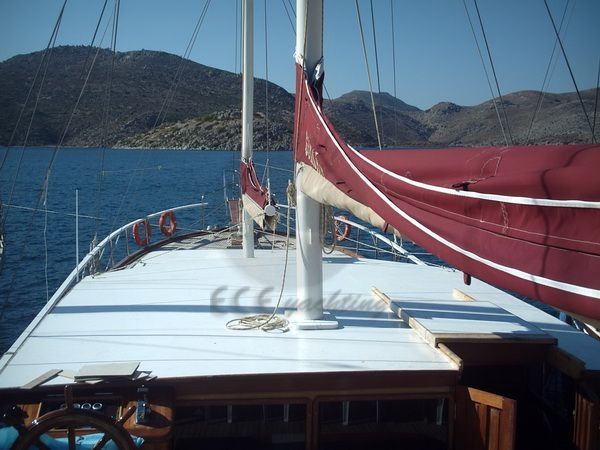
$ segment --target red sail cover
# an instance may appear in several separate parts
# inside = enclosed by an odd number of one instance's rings
[[[263,229],[267,226],[273,229],[276,225],[278,217],[265,215],[265,209],[270,203],[275,204],[266,189],[262,187],[258,178],[252,161],[247,162],[243,161],[240,164],[240,177],[243,206],[258,225]]]
[[[421,150],[357,151],[343,141],[322,111],[319,88],[309,87],[302,69],[298,65],[294,144],[296,161],[312,167],[312,173],[324,177],[326,186],[334,187],[344,201],[332,206],[343,207],[354,201],[367,207],[380,218],[379,225],[386,229],[390,226],[445,261],[469,274],[495,285],[544,302],[562,310],[600,322],[600,145],[584,145],[518,146]]]

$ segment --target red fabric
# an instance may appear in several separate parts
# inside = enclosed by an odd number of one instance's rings
[[[253,162],[251,161],[247,163],[243,161],[240,164],[240,180],[242,193],[247,195],[264,210],[269,202],[267,191],[261,185],[256,174]]]
[[[542,301],[564,310],[600,321],[600,299],[541,284],[506,273],[459,251],[431,236],[394,209],[394,206],[449,243],[489,261],[536,276],[600,291],[600,209],[584,207],[544,206],[536,204],[516,204],[501,200],[464,197],[431,190],[400,180],[362,159],[361,155],[394,174],[429,185],[472,192],[524,198],[600,202],[600,183],[597,172],[600,167],[600,145],[557,145],[553,146],[458,148],[430,150],[402,150],[364,151],[358,154],[343,142],[321,110],[319,89],[307,87],[302,69],[297,65],[297,90],[294,143],[296,160],[310,165],[346,194],[361,203],[369,206],[396,229],[437,256],[465,272],[496,285]],[[381,199],[359,174],[367,178],[386,198]]]

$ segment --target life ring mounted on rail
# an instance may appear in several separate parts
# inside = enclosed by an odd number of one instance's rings
[[[339,220],[335,220],[336,241],[341,242],[345,240],[349,235],[351,230],[351,226],[347,223],[343,222]],[[339,218],[341,219],[348,220],[347,216],[340,215]]]
[[[172,210],[162,213],[159,219],[159,228],[162,234],[166,236],[172,236],[176,232],[177,228],[177,224],[174,213]]]
[[[142,219],[134,224],[132,230],[133,236],[135,241],[138,246],[145,246],[149,244],[152,232],[150,223],[148,219]],[[140,229],[143,225],[143,238],[140,234]]]

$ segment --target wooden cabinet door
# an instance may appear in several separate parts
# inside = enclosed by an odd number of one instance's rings
[[[454,434],[454,450],[513,450],[515,446],[516,422],[516,401],[512,399],[473,388],[457,386],[456,391],[456,402]]]
[[[600,450],[600,402],[597,396],[583,385],[578,388],[575,398],[574,425],[573,434],[573,442],[576,449],[581,450]]]

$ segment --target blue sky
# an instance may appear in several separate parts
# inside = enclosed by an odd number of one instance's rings
[[[397,96],[408,103],[425,109],[440,101],[450,101],[464,105],[477,104],[491,97],[467,19],[462,0],[394,0]],[[540,89],[554,43],[554,34],[542,0],[479,0],[479,5],[503,93],[527,89]],[[118,51],[146,49],[159,50],[179,54],[183,52],[206,0],[122,0],[119,26]],[[350,0],[325,0],[325,43],[326,85],[333,98],[351,90],[368,88],[354,1]],[[0,5],[0,59],[45,48],[63,0],[1,0]],[[294,36],[281,0],[255,0],[255,75],[265,76],[264,15],[265,1],[267,6],[269,79],[290,91],[294,89],[293,66]],[[570,0],[563,40],[578,84],[581,89],[595,87],[600,53],[600,0]],[[236,68],[236,0],[213,0],[191,56],[194,61],[232,71]],[[104,0],[69,0],[58,40],[58,44],[87,44],[90,40]],[[373,0],[382,91],[394,93],[393,76],[390,0]],[[559,49],[548,89],[556,93],[575,90]],[[369,0],[359,0],[374,85],[376,90],[374,57]],[[568,0],[547,0],[555,18],[559,21]],[[472,0],[466,0],[472,17],[476,19]],[[102,45],[108,47],[108,35]]]

